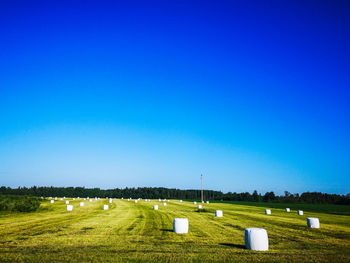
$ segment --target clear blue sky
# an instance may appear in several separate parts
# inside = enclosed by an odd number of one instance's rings
[[[285,189],[291,192],[315,191],[342,193],[350,192],[350,1],[304,1],[34,1],[1,1],[0,9],[0,184],[7,186],[77,186],[111,188],[117,187],[160,186],[188,189],[200,187],[200,174],[205,175],[205,188],[226,191],[274,191],[281,194]]]

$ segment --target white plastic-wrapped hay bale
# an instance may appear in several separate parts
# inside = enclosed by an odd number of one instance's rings
[[[303,211],[302,210],[298,210],[298,215],[303,215]]]
[[[267,215],[271,215],[271,210],[269,209],[265,209],[265,214]]]
[[[54,201],[55,200],[50,200],[50,204],[51,202],[53,205]]]
[[[85,198],[82,200],[86,200],[86,198]]]
[[[92,202],[92,199],[89,199],[89,202]]]
[[[198,209],[202,209],[204,207],[202,205],[198,205]]]
[[[167,203],[165,202],[164,201],[163,206],[167,206]]]
[[[103,210],[108,210],[109,209],[109,205],[105,204],[104,206],[103,204]]]
[[[139,201],[137,200],[133,201],[136,203]]]
[[[67,204],[68,206],[69,202],[68,199],[66,202],[65,200],[65,204]]]
[[[154,205],[153,208],[154,210],[158,210],[158,205]]]
[[[192,203],[196,205],[198,203],[195,201]]]
[[[201,202],[204,203],[204,201]]]
[[[109,199],[109,203],[112,203],[112,199]]]
[[[267,251],[268,249],[268,237],[267,232],[265,229],[259,228],[249,228],[245,229],[245,244],[246,248],[250,250],[261,251]]]
[[[161,199],[157,199],[159,200],[160,203],[161,201]]]
[[[180,204],[181,203],[184,201],[180,200]]]
[[[209,201],[206,201],[206,204],[209,204]]]
[[[290,208],[286,208],[285,210],[286,212],[290,212]]]
[[[308,227],[313,228],[320,228],[320,226],[319,219],[317,218],[310,217],[308,218],[307,219],[307,223]]]
[[[63,198],[60,198],[60,201],[63,201]]]
[[[84,206],[85,205],[84,202],[80,202],[80,206]]]
[[[223,217],[223,211],[221,210],[216,210],[215,212],[215,216],[218,217]]]
[[[55,199],[56,200],[58,200],[56,196]]]
[[[173,231],[178,234],[183,234],[188,233],[189,227],[189,222],[187,218],[175,218],[173,222]]]
[[[170,202],[170,200],[167,200],[167,202]]]
[[[72,199],[75,200],[75,198]]]
[[[72,211],[73,209],[73,205],[67,205],[66,208],[67,211]]]

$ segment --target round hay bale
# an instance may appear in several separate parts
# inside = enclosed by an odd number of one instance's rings
[[[204,207],[202,205],[198,205],[198,209],[202,209]]]
[[[112,199],[109,199],[109,203],[112,203]]]
[[[209,201],[206,201],[206,204],[209,204]]]
[[[54,201],[55,200],[50,200],[50,204],[51,202],[53,205]]]
[[[320,228],[320,226],[319,219],[317,218],[310,217],[308,218],[307,219],[307,223],[308,227],[313,228]]]
[[[184,201],[180,200],[180,204],[181,203]]]
[[[167,203],[165,202],[164,201],[163,206],[167,206]]]
[[[303,211],[302,210],[298,210],[298,215],[303,215]]]
[[[215,212],[215,216],[218,217],[223,217],[223,211],[221,210],[216,210]]]
[[[108,210],[109,209],[109,205],[105,204],[104,206],[103,204],[103,210]]]
[[[173,222],[173,231],[178,234],[183,234],[188,233],[189,227],[189,222],[187,218],[175,218]]]
[[[285,210],[286,212],[290,212],[290,208],[286,208]]]
[[[66,202],[65,200],[65,204],[67,204],[68,206],[69,202],[68,199]]]
[[[81,203],[78,205],[83,206],[85,205],[84,202],[79,202]]]
[[[268,241],[268,237],[267,232],[265,229],[259,228],[248,228],[246,229],[245,230],[245,244],[246,248],[250,250],[261,251],[267,251],[269,246]]]
[[[198,203],[195,201],[192,203],[196,205]]]
[[[73,209],[73,205],[67,205],[66,208],[67,211],[72,211]]]
[[[158,210],[158,205],[154,205],[153,208],[153,210]]]
[[[267,215],[271,215],[271,210],[269,209],[265,209],[265,214]]]

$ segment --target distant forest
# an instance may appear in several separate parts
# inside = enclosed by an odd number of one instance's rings
[[[50,197],[99,197],[103,198],[107,197],[114,198],[145,198],[156,199],[160,198],[175,199],[180,199],[199,200],[201,196],[201,190],[184,190],[169,188],[150,187],[134,188],[128,188],[120,189],[118,188],[105,190],[98,188],[70,187],[38,187],[34,186],[29,188],[24,187],[12,188],[4,186],[0,188],[0,195],[24,195]],[[350,192],[346,195],[331,194],[316,192],[307,192],[300,194],[292,194],[287,191],[284,192],[284,195],[279,196],[274,194],[274,192],[267,192],[263,195],[255,191],[252,194],[248,192],[240,193],[231,192],[225,193],[220,191],[204,190],[204,200],[231,201],[267,202],[300,203],[329,204],[335,204],[350,205]]]

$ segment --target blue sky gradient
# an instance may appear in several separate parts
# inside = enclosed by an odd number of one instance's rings
[[[1,185],[16,187],[37,185],[78,186],[109,188],[117,187],[158,186],[185,188],[200,188],[200,173],[205,176],[205,188],[226,191],[274,191],[281,194],[285,189],[292,192],[315,191],[342,193],[350,193],[350,91],[350,3],[346,1],[169,1],[150,2],[140,1],[17,1],[3,1],[0,5],[0,144],[0,169]]]

